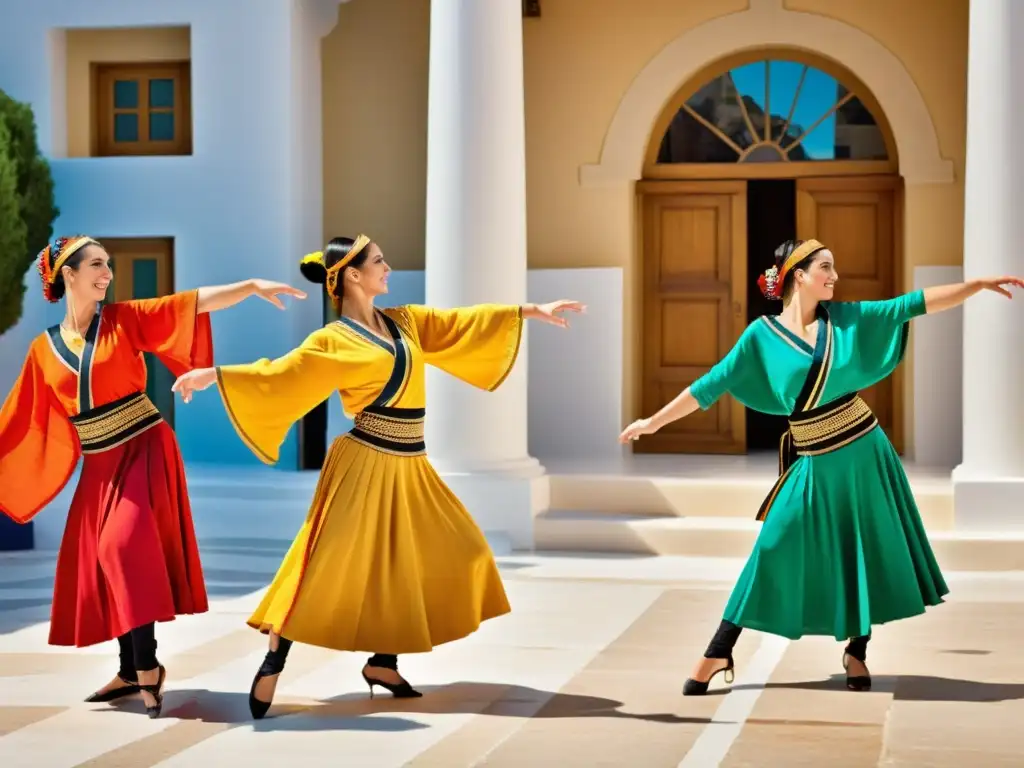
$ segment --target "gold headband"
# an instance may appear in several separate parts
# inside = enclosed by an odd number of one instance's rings
[[[785,277],[789,271],[806,258],[817,251],[826,248],[823,244],[813,238],[804,242],[792,252],[790,256],[782,266],[779,272],[778,281],[779,285],[783,284]]]
[[[336,296],[337,280],[342,270],[351,263],[357,255],[371,243],[370,237],[360,233],[356,238],[348,253],[339,261],[327,269],[323,252],[319,251],[308,254],[300,261],[304,263],[317,263],[326,268],[326,284],[328,292],[331,296]]]
[[[820,250],[826,249],[824,245],[817,240],[811,239],[802,243],[797,247],[780,267],[773,266],[760,275],[757,282],[764,296],[769,299],[777,300],[782,298],[782,287],[787,274],[803,260]]]
[[[67,261],[72,256],[83,247],[91,244],[100,245],[97,241],[89,237],[82,236],[78,238],[69,239],[60,251],[50,273],[49,282],[54,283],[62,267]]]

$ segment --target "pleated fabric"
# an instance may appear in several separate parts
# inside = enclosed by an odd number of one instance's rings
[[[808,635],[830,635],[840,640],[868,634],[872,626],[920,614],[927,608],[942,603],[948,589],[930,547],[909,483],[899,459],[882,429],[878,428],[836,452],[799,458],[772,507],[752,553],[727,603],[723,618],[738,625],[795,639]]]
[[[264,598],[247,623],[254,628],[285,635],[290,640],[345,651],[396,654],[427,652],[435,646],[470,635],[485,620],[507,613],[510,606],[487,540],[466,509],[439,477],[425,456],[400,456],[376,450],[343,435],[330,448],[309,513]]]

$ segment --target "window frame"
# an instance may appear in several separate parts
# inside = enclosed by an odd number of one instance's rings
[[[92,75],[94,96],[93,133],[94,156],[104,157],[121,156],[176,156],[192,154],[191,85],[191,72],[190,61],[156,61],[133,63],[94,63]],[[138,113],[139,141],[118,143],[114,138],[114,82],[120,80],[139,80],[139,106],[134,110],[119,110]],[[174,85],[174,105],[169,109],[156,108],[160,111],[169,111],[174,117],[174,138],[169,141],[154,141],[148,139],[150,113],[148,83],[152,79],[171,79]]]
[[[709,63],[691,75],[664,105],[648,136],[648,143],[644,156],[642,178],[656,180],[797,178],[854,175],[886,175],[899,172],[899,153],[887,115],[874,95],[856,75],[830,59],[805,50],[786,47],[765,47],[739,51]],[[658,154],[663,138],[678,110],[702,87],[727,71],[766,59],[778,59],[800,63],[819,70],[832,77],[854,95],[871,115],[882,134],[888,156],[887,160],[856,160],[846,159],[785,161],[766,163],[658,163]]]

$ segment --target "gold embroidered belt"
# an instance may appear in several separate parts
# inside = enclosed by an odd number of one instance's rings
[[[404,456],[424,455],[426,451],[424,439],[425,409],[414,409],[387,407],[368,407],[355,417],[355,427],[347,434],[350,438],[370,447],[386,453]]]
[[[865,401],[858,395],[843,397],[838,403],[832,403],[801,414],[799,418],[790,418],[790,430],[794,450],[797,455],[810,456],[828,453],[844,446],[871,430],[878,424],[877,419]]]
[[[163,420],[160,413],[145,393],[140,392],[124,397],[112,402],[89,410],[70,418],[71,422],[78,434],[83,454],[99,453],[118,446],[150,428]]]
[[[878,425],[877,419],[869,407],[857,393],[852,393],[828,404],[790,417],[788,430],[784,433],[780,442],[779,461],[779,477],[758,511],[756,519],[763,521],[766,517],[789,473],[794,461],[800,456],[814,456],[828,453],[841,449],[869,432]]]

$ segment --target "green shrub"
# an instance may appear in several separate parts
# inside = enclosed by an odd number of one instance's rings
[[[54,199],[54,187],[48,161],[40,153],[37,141],[35,121],[30,106],[14,101],[0,90],[0,335],[17,323],[22,314],[24,293],[24,277],[38,253],[49,241],[53,231],[53,224],[59,214]]]

